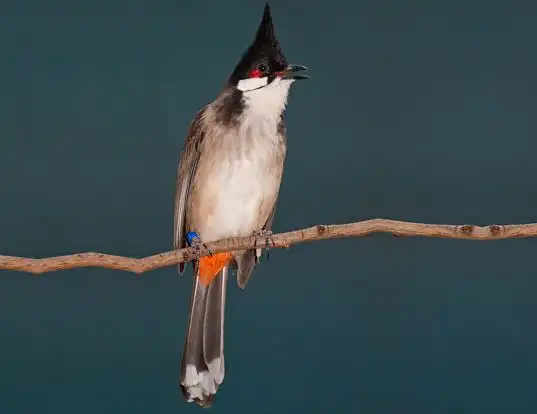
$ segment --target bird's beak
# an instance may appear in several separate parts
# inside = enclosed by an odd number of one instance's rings
[[[306,79],[310,79],[309,76],[302,74],[297,74],[297,72],[306,71],[308,68],[305,66],[301,65],[297,65],[289,64],[286,69],[282,71],[276,72],[276,75],[282,79],[292,79],[297,80]]]

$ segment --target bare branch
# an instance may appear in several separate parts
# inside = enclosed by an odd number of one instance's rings
[[[300,230],[271,235],[270,248],[288,248],[292,245],[310,241],[349,237],[361,237],[374,233],[390,233],[396,236],[411,236],[441,238],[475,240],[494,240],[514,238],[524,238],[537,236],[537,223],[516,225],[491,225],[483,227],[472,225],[440,225],[416,223],[383,219],[373,219],[359,222],[337,225],[318,225]],[[132,272],[139,274],[148,271],[173,265],[191,260],[195,257],[193,248],[180,249],[139,259],[100,253],[84,253],[38,259],[0,255],[0,269],[7,270],[28,272],[34,274],[85,267],[99,267]],[[202,248],[201,256],[205,256],[214,253],[242,250],[265,246],[266,242],[265,238],[252,237],[233,238],[206,244],[207,248]]]

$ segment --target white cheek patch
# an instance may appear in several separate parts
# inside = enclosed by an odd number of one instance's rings
[[[268,77],[255,77],[253,78],[243,79],[238,82],[237,87],[240,91],[245,92],[250,91],[266,86],[268,83]]]

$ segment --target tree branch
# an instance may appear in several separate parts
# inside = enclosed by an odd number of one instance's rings
[[[288,248],[292,245],[310,241],[349,237],[362,237],[374,233],[390,233],[396,236],[411,236],[441,238],[475,240],[492,240],[533,237],[537,236],[537,223],[516,225],[491,225],[483,227],[472,225],[437,225],[382,219],[373,219],[359,222],[337,225],[318,225],[304,229],[272,235],[270,241],[270,248]],[[139,259],[100,253],[83,253],[39,259],[0,255],[0,269],[27,272],[34,274],[85,267],[99,267],[133,272],[137,274],[193,260],[196,252],[191,248],[184,248]],[[227,239],[209,243],[201,249],[201,256],[217,253],[248,249],[265,246],[266,242],[265,237],[248,237]]]

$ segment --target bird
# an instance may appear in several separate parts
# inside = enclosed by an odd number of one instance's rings
[[[232,237],[254,236],[269,237],[278,200],[286,153],[287,139],[283,116],[291,86],[294,81],[309,78],[305,73],[307,66],[288,64],[275,33],[270,7],[267,1],[253,42],[243,54],[217,97],[198,112],[190,124],[178,166],[174,207],[174,250],[194,245],[199,250],[201,244]],[[261,248],[196,257],[192,262],[194,277],[188,322],[179,380],[184,400],[209,408],[225,376],[224,351],[224,319],[227,278],[231,271],[235,271],[239,287],[244,289],[261,254]],[[178,271],[182,275],[186,263],[180,263]]]

